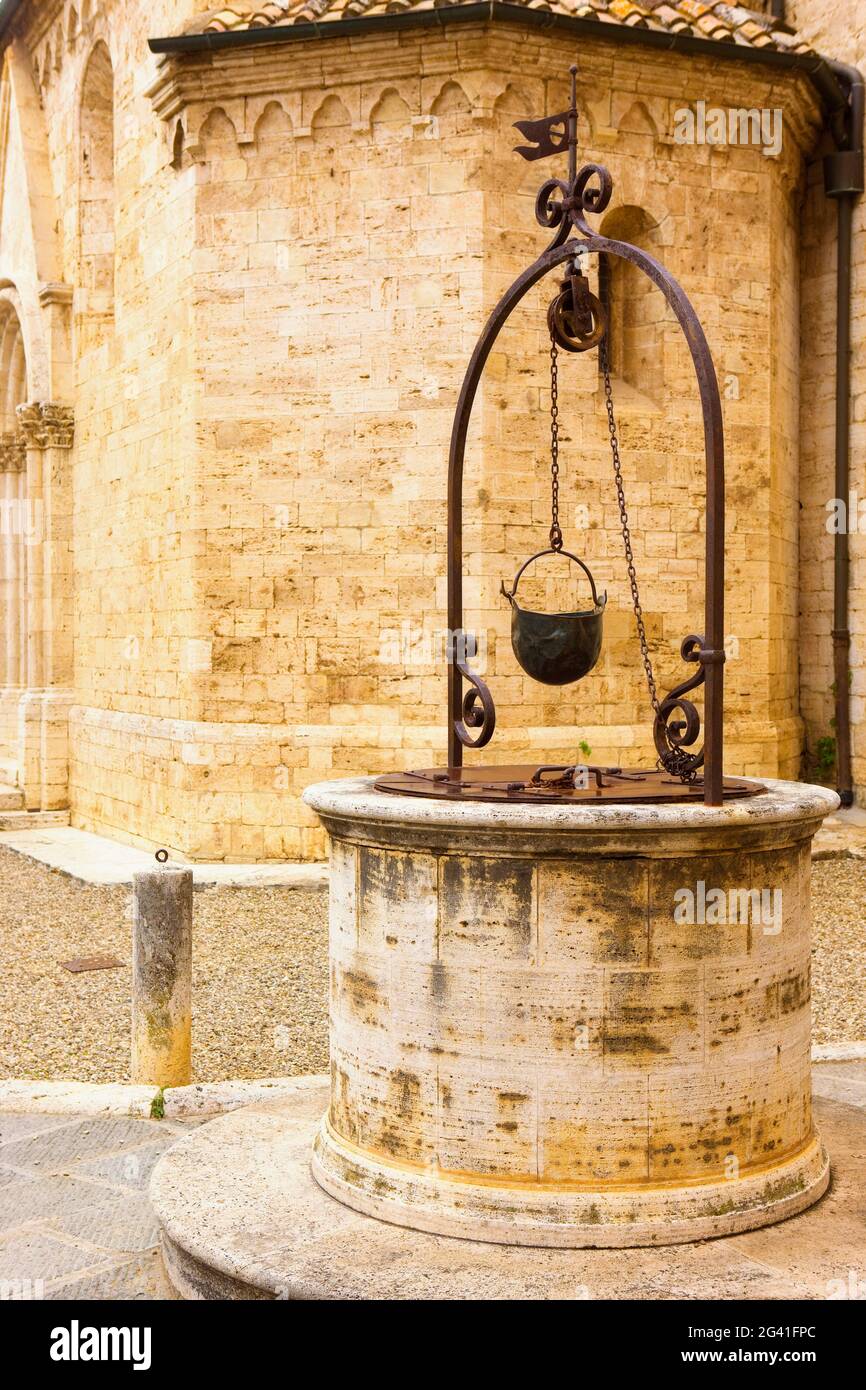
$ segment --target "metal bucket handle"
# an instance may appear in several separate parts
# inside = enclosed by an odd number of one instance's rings
[[[520,579],[527,567],[539,558],[549,554],[562,555],[575,563],[583,570],[589,581],[592,593],[593,607],[597,609],[600,605],[593,576],[587,565],[576,555],[563,549],[548,547],[528,558],[518,570],[511,591],[507,590],[503,580],[500,585],[501,593],[515,607],[515,597]]]

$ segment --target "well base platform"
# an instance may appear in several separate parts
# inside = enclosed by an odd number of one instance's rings
[[[560,1248],[612,1248],[677,1244],[738,1233],[773,1223],[800,1212],[824,1195],[829,1181],[829,1161],[820,1138],[815,1134],[797,1156],[740,1178],[691,1184],[659,1183],[650,1187],[528,1184],[474,1181],[456,1175],[452,1181],[440,1174],[379,1162],[340,1139],[325,1119],[316,1135],[312,1163],[313,1177],[325,1191],[368,1215],[400,1225],[461,1238],[515,1245]]]
[[[834,1190],[809,1212],[769,1228],[704,1243],[631,1250],[626,1260],[618,1250],[524,1248],[428,1234],[367,1217],[324,1193],[311,1176],[309,1155],[329,1095],[326,1078],[303,1078],[293,1097],[248,1107],[212,1121],[179,1142],[159,1161],[150,1194],[163,1229],[164,1255],[169,1276],[182,1296],[192,1299],[498,1300],[595,1299],[777,1299],[828,1298],[828,1281],[856,1265],[861,1231],[855,1213],[866,1181],[861,1166],[863,1112],[831,1101],[816,1103],[817,1119],[835,1155]]]

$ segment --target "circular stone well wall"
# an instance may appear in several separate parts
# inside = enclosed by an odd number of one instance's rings
[[[697,805],[532,806],[434,801],[375,792],[369,779],[319,784],[305,794],[331,836],[332,870],[330,897],[331,1103],[315,1145],[312,1173],[324,1189],[356,1210],[417,1229],[506,1243],[564,1246],[669,1243],[750,1229],[802,1210],[826,1190],[829,1163],[812,1125],[810,1087],[810,841],[838,798],[825,789],[775,781],[756,797],[714,808]]]

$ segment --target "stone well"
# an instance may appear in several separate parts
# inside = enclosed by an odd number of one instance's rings
[[[757,796],[723,805],[517,805],[436,801],[374,792],[372,778],[319,784],[305,794],[331,836],[331,1099],[313,1148],[313,1176],[324,1190],[359,1212],[421,1230],[494,1242],[549,1246],[620,1246],[679,1242],[746,1230],[797,1213],[819,1198],[828,1184],[829,1161],[812,1123],[810,1085],[810,841],[838,798],[825,789],[776,780]]]

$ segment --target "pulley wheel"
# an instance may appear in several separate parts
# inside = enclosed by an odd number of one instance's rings
[[[550,303],[547,316],[548,328],[551,336],[559,347],[568,352],[583,352],[596,347],[604,335],[606,328],[606,314],[598,298],[590,293],[586,294],[593,326],[587,331],[579,322],[575,310],[570,286],[566,286]]]

